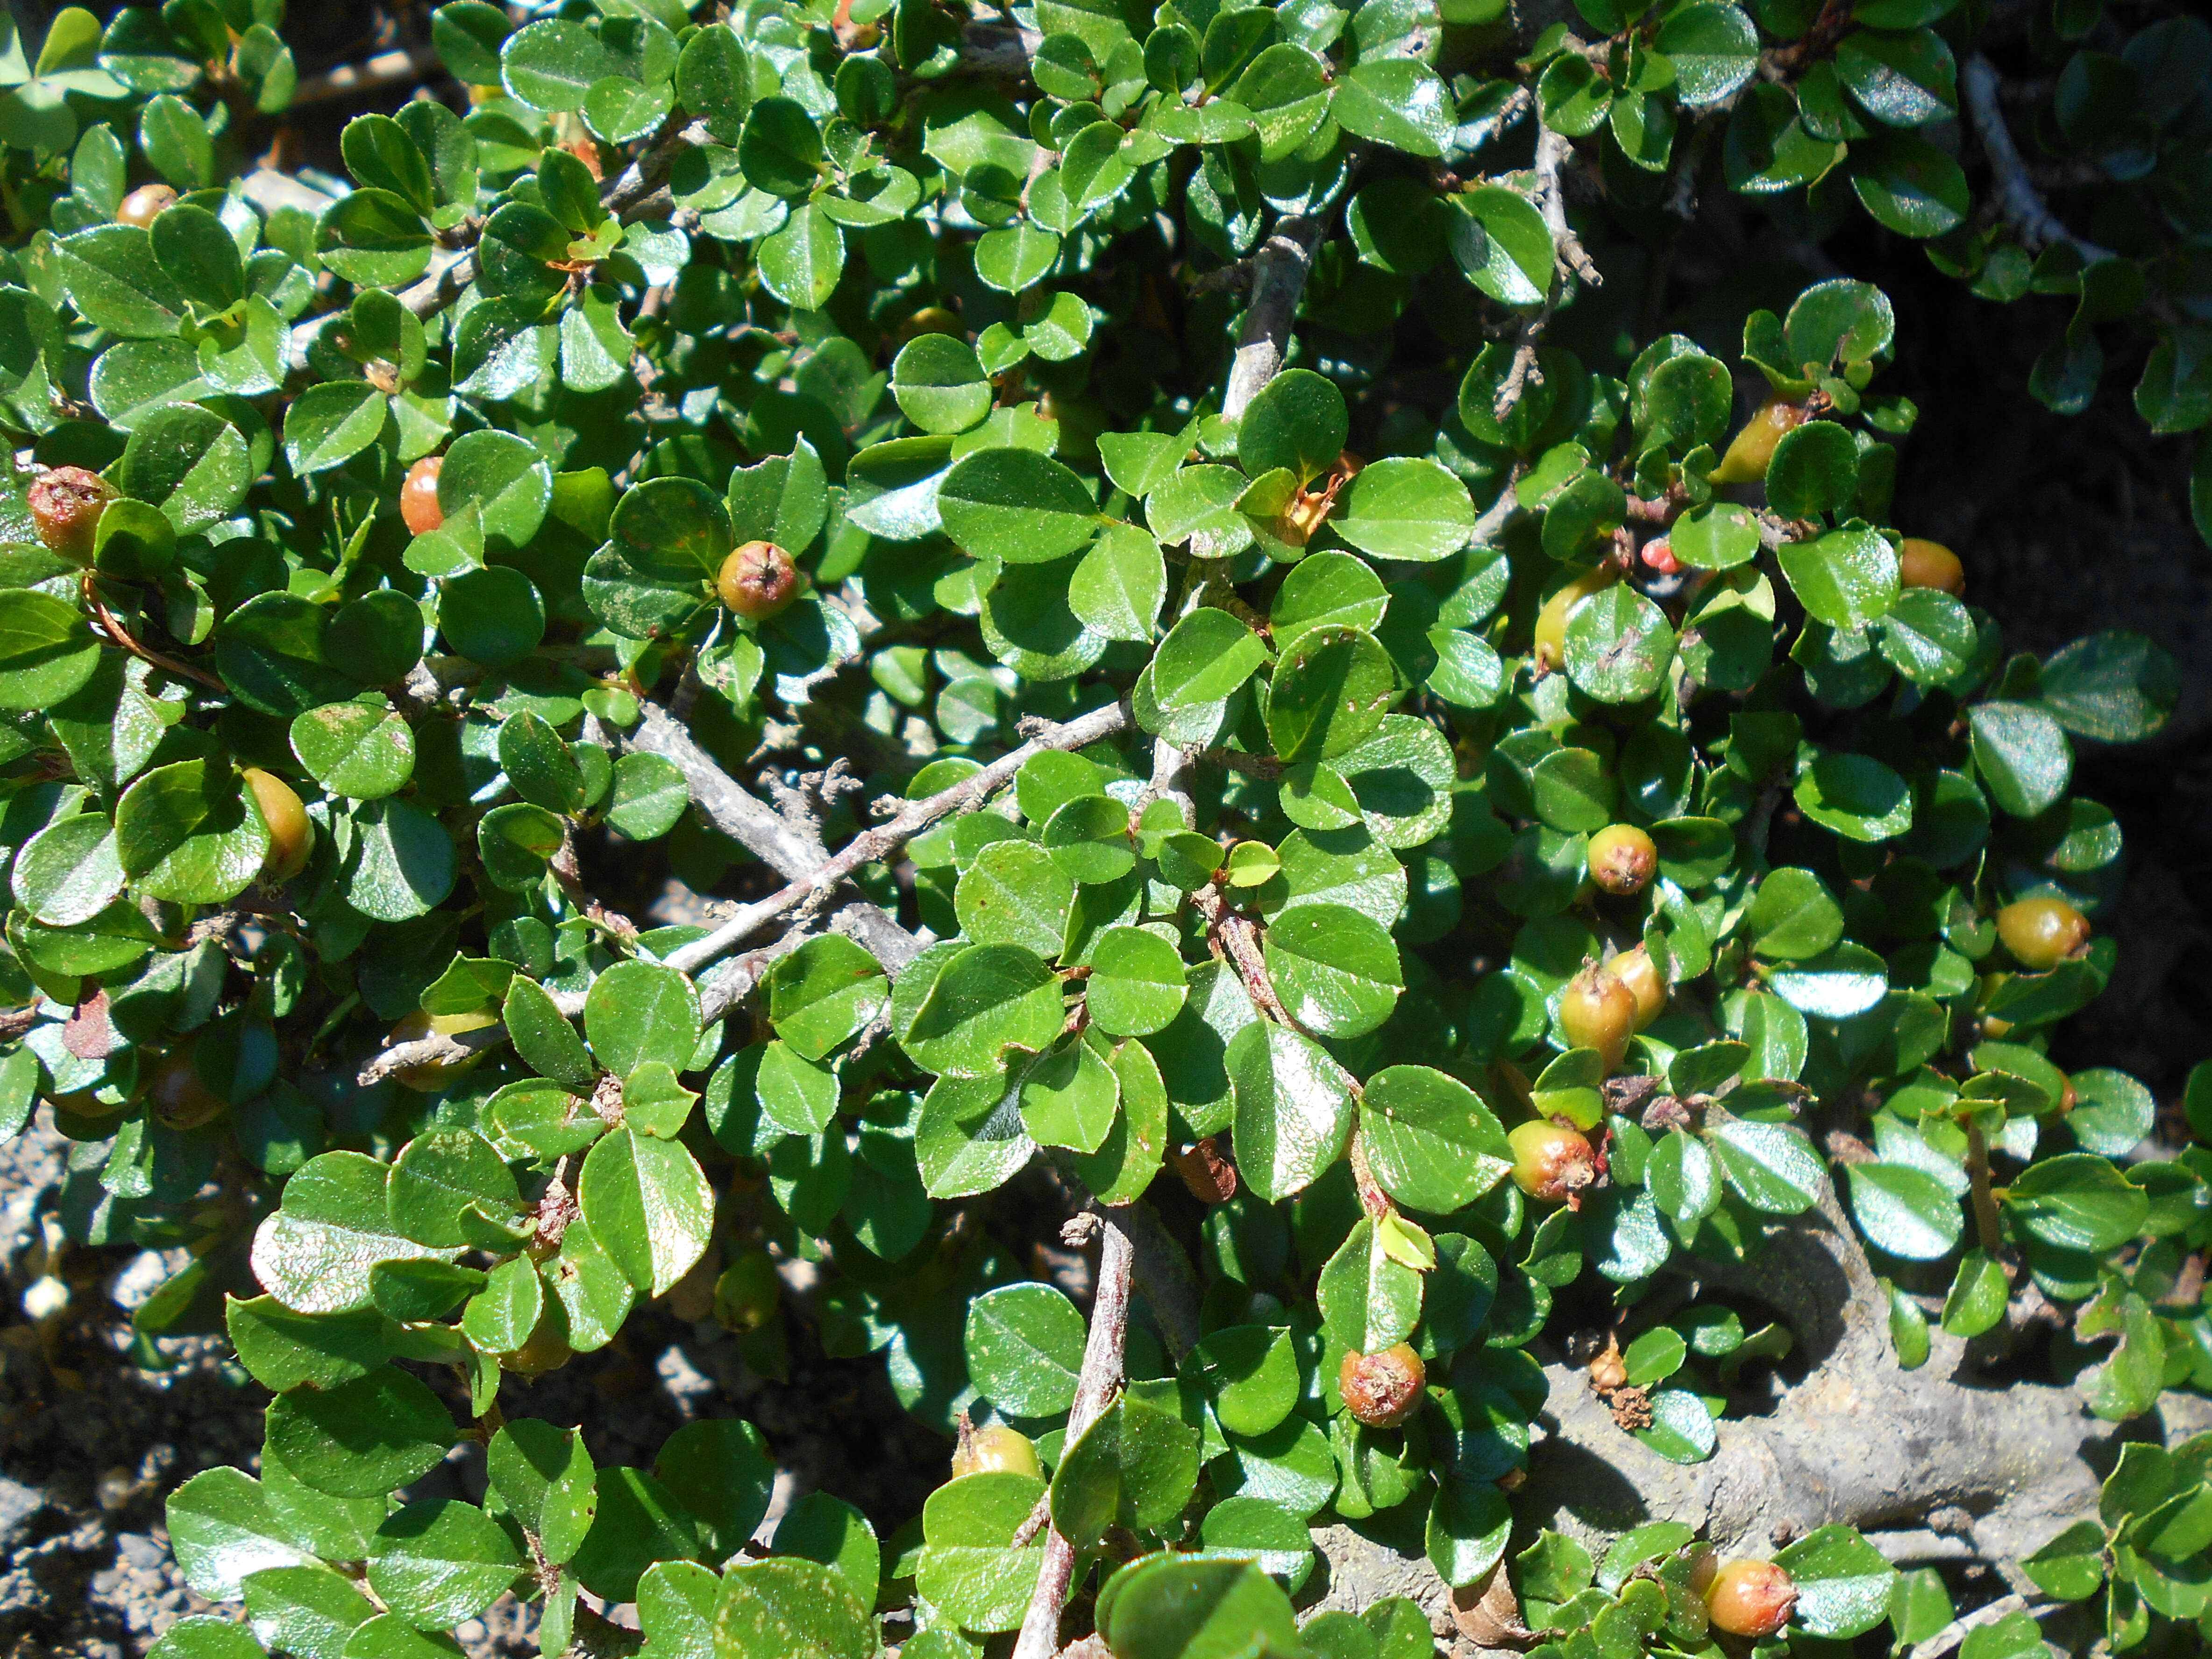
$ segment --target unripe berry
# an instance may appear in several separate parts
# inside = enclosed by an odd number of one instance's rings
[[[1776,395],[1761,406],[1733,438],[1724,455],[1709,477],[1714,485],[1743,484],[1764,480],[1773,453],[1781,438],[1804,421],[1805,414],[1802,408]]]
[[[1776,1634],[1789,1622],[1797,1601],[1797,1590],[1788,1571],[1771,1562],[1745,1559],[1729,1562],[1719,1568],[1703,1593],[1712,1625],[1727,1634],[1761,1639]]]
[[[1516,1125],[1508,1134],[1515,1156],[1513,1175],[1516,1184],[1528,1195],[1551,1203],[1566,1200],[1592,1183],[1597,1175],[1595,1155],[1588,1139],[1577,1130],[1540,1119]]]
[[[1962,563],[1956,554],[1942,544],[1923,538],[1907,538],[1903,540],[1899,553],[1900,580],[1903,586],[1936,589],[1962,598],[1966,585]]]
[[[565,1314],[549,1295],[545,1310],[520,1348],[499,1356],[502,1369],[526,1377],[534,1377],[560,1368],[574,1355],[568,1339]]]
[[[964,331],[956,313],[943,307],[931,306],[917,310],[900,325],[896,335],[896,343],[902,346],[923,334],[939,333],[964,339]]]
[[[227,1110],[227,1104],[204,1085],[198,1074],[190,1045],[171,1050],[151,1063],[145,1082],[144,1092],[158,1121],[171,1130],[188,1130],[206,1122]]]
[[[252,792],[270,835],[270,846],[263,863],[261,878],[273,886],[291,879],[305,866],[314,846],[314,829],[297,794],[282,780],[259,768],[246,768],[241,779]]]
[[[96,525],[108,501],[117,494],[112,485],[96,473],[75,465],[51,469],[31,484],[26,496],[39,538],[50,550],[79,564],[89,565],[93,559]]]
[[[498,1012],[489,1007],[460,1014],[431,1015],[418,1010],[404,1017],[391,1030],[387,1042],[394,1045],[416,1041],[434,1034],[453,1036],[501,1023]],[[453,1061],[432,1060],[408,1066],[392,1074],[403,1086],[422,1092],[434,1092],[444,1088],[479,1063],[483,1055],[480,1050]]]
[[[714,1311],[716,1321],[728,1329],[743,1333],[758,1329],[775,1315],[780,1305],[781,1283],[772,1259],[765,1250],[756,1249],[740,1253],[716,1281],[714,1292]]]
[[[410,469],[401,490],[399,505],[402,519],[410,533],[420,536],[441,528],[444,518],[438,492],[442,456],[430,456],[416,460]]]
[[[788,552],[769,541],[755,540],[738,547],[725,560],[717,580],[717,591],[724,605],[739,617],[757,621],[772,617],[788,607],[799,595],[799,574]]]
[[[1018,1431],[1002,1425],[974,1431],[963,1419],[961,1434],[951,1460],[951,1476],[957,1480],[973,1474],[1006,1471],[1042,1478],[1042,1469],[1033,1443]]]
[[[1565,667],[1565,636],[1570,613],[1585,599],[1614,583],[1619,573],[1608,564],[1577,577],[1547,599],[1540,610],[1534,627],[1532,653],[1537,665],[1548,671],[1558,671]]]
[[[2030,970],[2047,970],[2079,952],[2091,935],[2091,924],[2078,910],[2063,900],[2046,897],[2021,900],[1999,909],[1996,920],[1999,938],[2015,959]]]
[[[155,217],[178,199],[178,192],[167,184],[155,183],[142,186],[128,193],[118,204],[115,214],[116,222],[148,228]]]
[[[1652,879],[1657,870],[1657,850],[1650,835],[1632,825],[1615,823],[1596,832],[1589,841],[1587,863],[1591,878],[1601,890],[1616,896],[1629,896],[1642,890]]]
[[[1561,994],[1558,1012],[1558,1025],[1571,1048],[1597,1049],[1608,1073],[1618,1070],[1635,1028],[1637,1011],[1635,997],[1614,974],[1594,964],[1587,966],[1570,981]]]
[[[1346,1353],[1340,1367],[1339,1391],[1352,1415],[1363,1425],[1379,1429],[1396,1428],[1408,1419],[1423,1402],[1426,1373],[1422,1361],[1410,1345],[1402,1342],[1375,1354]]]
[[[1634,1029],[1638,1032],[1647,1028],[1666,1008],[1668,994],[1667,987],[1644,946],[1640,944],[1608,959],[1604,967],[1630,990],[1636,1009]]]

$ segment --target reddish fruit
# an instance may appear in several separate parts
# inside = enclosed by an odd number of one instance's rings
[[[1583,599],[1609,586],[1618,579],[1618,572],[1609,562],[1575,578],[1543,602],[1535,622],[1532,650],[1535,663],[1544,670],[1556,672],[1565,667],[1565,635],[1570,614]]]
[[[737,548],[725,560],[717,580],[717,590],[723,604],[736,616],[755,621],[770,618],[788,607],[799,594],[799,577],[789,553],[772,542],[755,539]]]
[[[1962,598],[1966,586],[1962,562],[1954,552],[1940,544],[1922,538],[1905,538],[1899,550],[1900,580],[1903,586],[1936,589]]]
[[[262,880],[273,885],[288,881],[304,867],[314,845],[314,829],[297,794],[285,782],[260,768],[246,768],[241,777],[252,793],[270,834],[270,845],[261,869]]]
[[[1607,960],[1604,967],[1628,988],[1637,1007],[1633,1029],[1641,1032],[1662,1013],[1668,1002],[1668,988],[1644,946],[1641,944]]]
[[[444,518],[438,492],[443,457],[431,456],[416,460],[409,471],[400,493],[400,515],[410,533],[420,536],[441,528]]]
[[[1788,1624],[1797,1601],[1797,1592],[1790,1573],[1772,1562],[1745,1559],[1729,1562],[1717,1570],[1704,1593],[1711,1625],[1728,1634],[1761,1639],[1776,1634]]]
[[[1340,1367],[1339,1390],[1350,1413],[1360,1424],[1376,1428],[1395,1428],[1408,1419],[1420,1406],[1425,1385],[1425,1370],[1422,1361],[1409,1344],[1402,1343],[1373,1354],[1346,1353]]]
[[[1591,1184],[1597,1176],[1595,1154],[1586,1137],[1571,1127],[1545,1121],[1533,1121],[1516,1126],[1508,1135],[1515,1154],[1514,1180],[1526,1194],[1549,1202],[1565,1201]]]
[[[75,465],[51,469],[32,483],[26,497],[40,539],[52,551],[79,564],[89,565],[93,560],[95,528],[103,510],[117,492],[108,482],[95,473]]]
[[[2093,932],[2090,922],[2076,908],[2063,901],[2048,897],[2021,900],[1999,909],[1996,920],[1999,939],[2024,967],[2038,971],[2047,970],[2081,951]]]
[[[143,228],[149,227],[154,219],[178,199],[178,192],[167,184],[155,183],[142,186],[128,193],[118,204],[115,214],[116,222]]]
[[[1571,1048],[1597,1049],[1608,1073],[1619,1070],[1635,1026],[1637,1010],[1635,997],[1614,973],[1592,964],[1570,980],[1561,994],[1558,1012],[1558,1025]]]
[[[146,1077],[144,1092],[158,1120],[168,1129],[182,1131],[200,1126],[227,1110],[227,1103],[207,1089],[198,1074],[190,1045],[168,1052],[152,1062]]]
[[[1669,542],[1665,537],[1644,543],[1640,550],[1640,556],[1646,566],[1658,574],[1672,575],[1680,572],[1682,567],[1678,558],[1673,554]]]
[[[1588,867],[1593,882],[1606,891],[1615,896],[1632,896],[1648,885],[1657,871],[1657,851],[1652,837],[1642,830],[1628,824],[1612,824],[1593,834],[1588,848]]]
[[[951,1460],[951,1474],[955,1480],[974,1474],[1006,1471],[1041,1478],[1042,1470],[1033,1443],[1022,1433],[1003,1425],[973,1430],[963,1418],[958,1442]]]
[[[1763,404],[1735,434],[1721,460],[1710,475],[1710,481],[1716,485],[1743,484],[1764,480],[1774,450],[1782,437],[1805,421],[1805,410],[1777,395]]]

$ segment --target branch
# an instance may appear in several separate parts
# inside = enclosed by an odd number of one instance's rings
[[[1570,140],[1547,126],[1539,126],[1534,160],[1535,184],[1534,194],[1555,247],[1554,265],[1540,309],[1522,324],[1511,365],[1495,398],[1493,412],[1501,422],[1510,414],[1531,381],[1541,382],[1536,367],[1536,349],[1562,295],[1562,277],[1571,275],[1593,286],[1601,286],[1602,278],[1566,221],[1561,171],[1575,156]]]
[[[1092,1308],[1085,1355],[1062,1445],[1073,1446],[1102,1413],[1122,1381],[1133,1251],[1127,1230],[1128,1206],[1101,1208],[1103,1234],[1097,1289]],[[1059,1650],[1059,1620],[1070,1590],[1077,1548],[1054,1525],[1048,1534],[1039,1577],[1013,1652],[1013,1659],[1048,1659]]]
[[[1960,1645],[1974,1630],[2000,1621],[2014,1613],[2027,1610],[2027,1599],[2014,1593],[2000,1598],[1959,1618],[1914,1646],[1910,1659],[1942,1659]]]
[[[736,840],[762,860],[796,884],[830,861],[822,846],[801,836],[786,818],[738,784],[692,738],[690,732],[658,704],[646,700],[639,724],[617,739],[626,750],[658,754],[675,763],[685,775],[693,799],[715,829]],[[872,902],[857,898],[850,907],[855,936],[895,978],[921,950],[920,941]]]
[[[1239,420],[1253,398],[1282,366],[1295,317],[1322,231],[1320,220],[1297,215],[1281,219],[1253,258],[1253,293],[1240,331],[1222,411],[1228,420]]]
[[[433,46],[421,45],[382,52],[357,64],[343,65],[299,82],[286,108],[289,112],[313,103],[379,90],[391,86],[413,83],[441,70],[441,58]]]
[[[2000,76],[1984,55],[1976,52],[1963,65],[1961,83],[1972,118],[1993,173],[1999,210],[2030,252],[2058,242],[2071,246],[2087,264],[2116,258],[2112,252],[2076,235],[2051,210],[2033,185],[2006,125],[1999,103]]]

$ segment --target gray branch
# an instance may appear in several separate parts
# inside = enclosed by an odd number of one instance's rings
[[[1974,126],[1992,170],[2000,212],[2031,253],[2058,242],[2070,245],[2088,264],[2116,257],[2112,252],[2076,235],[2050,209],[2033,184],[2009,133],[2000,105],[2000,75],[1986,57],[1977,52],[1962,65],[1961,85]]]
[[[1239,420],[1255,396],[1281,368],[1294,319],[1322,234],[1320,220],[1298,215],[1282,218],[1253,258],[1253,295],[1241,328],[1222,411],[1230,420]]]

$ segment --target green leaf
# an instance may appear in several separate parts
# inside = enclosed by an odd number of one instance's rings
[[[2107,1159],[2084,1152],[2047,1158],[2030,1165],[2011,1184],[2002,1202],[2020,1226],[2036,1239],[2056,1249],[2100,1253],[2117,1248],[2136,1236],[2148,1215],[2149,1200],[2143,1191],[2128,1182]]]
[[[1287,1595],[1258,1564],[1249,1561],[1181,1559],[1170,1555],[1151,1558],[1131,1571],[1102,1617],[1105,1635],[1118,1659],[1216,1659],[1240,1654],[1287,1654],[1300,1651],[1294,1617]]]
[[[1633,702],[1650,696],[1657,690],[1675,655],[1677,635],[1657,605],[1625,584],[1614,584],[1575,606],[1567,622],[1565,640],[1567,672],[1577,688],[1604,702]]]
[[[673,1141],[640,1136],[625,1127],[599,1139],[586,1158],[578,1186],[578,1202],[598,1241],[640,1292],[652,1297],[665,1294],[702,1255],[712,1231],[714,1192],[689,1151]]]
[[[1266,645],[1247,624],[1225,610],[1207,606],[1194,611],[1179,621],[1162,643],[1152,665],[1153,695],[1164,710],[1194,708],[1220,702],[1241,687],[1267,659]]]
[[[1676,98],[1686,107],[1702,107],[1726,100],[1750,80],[1758,65],[1758,34],[1749,18],[1737,6],[1704,0],[1668,13],[1652,42],[1653,50],[1674,65]]]
[[[1288,1419],[1299,1395],[1299,1373],[1291,1334],[1287,1328],[1257,1325],[1234,1325],[1214,1331],[1194,1346],[1181,1364],[1180,1375],[1206,1395],[1222,1429],[1239,1436],[1264,1436]]]
[[[1656,1391],[1650,1401],[1654,1421],[1650,1425],[1635,1431],[1637,1438],[1658,1455],[1677,1464],[1692,1465],[1711,1457],[1717,1445],[1717,1430],[1711,1413],[1701,1396],[1681,1389],[1668,1389]]]
[[[1422,1310],[1422,1275],[1385,1253],[1371,1220],[1363,1216],[1322,1268],[1315,1291],[1322,1317],[1333,1343],[1359,1353],[1379,1352],[1405,1340],[1412,1333]]]
[[[1963,1224],[1958,1198],[1926,1171],[1901,1164],[1877,1162],[1847,1165],[1853,1214],[1862,1231],[1876,1249],[1908,1260],[1936,1260],[1946,1255],[1958,1243]]]
[[[1354,627],[1322,625],[1302,630],[1277,664],[1270,685],[1267,716],[1269,737],[1278,756],[1287,763],[1330,758],[1350,750],[1377,729],[1398,692],[1396,672],[1389,653],[1370,634]]]
[[[2045,1593],[2059,1601],[2083,1601],[2104,1584],[2106,1539],[2103,1530],[2094,1520],[2083,1520],[2069,1526],[2035,1552],[2021,1559],[2021,1569]]]
[[[1875,842],[1903,836],[1911,828],[1913,809],[1912,793],[1904,779],[1891,768],[1869,757],[1829,751],[1820,756],[1799,777],[1793,793],[1799,806],[1808,817],[1839,835],[1861,842]]]
[[[969,1374],[979,1391],[1006,1412],[1019,1417],[1048,1417],[1068,1410],[1074,1399],[1087,1334],[1084,1318],[1065,1295],[1048,1285],[1024,1284],[1000,1286],[969,1303],[963,1340]]]
[[[1923,240],[1942,235],[1962,223],[1971,209],[1971,197],[1962,169],[1954,158],[1916,134],[1893,131],[1853,143],[1850,151],[1853,188],[1863,207],[1879,223],[1905,236]]]
[[[356,703],[337,703],[307,711],[294,719],[290,731],[291,749],[305,768],[329,793],[373,800],[395,793],[410,779],[415,767],[416,750],[412,729],[398,713]]]
[[[1750,1206],[1770,1214],[1799,1214],[1816,1203],[1824,1177],[1820,1159],[1802,1132],[1791,1126],[1723,1117],[1708,1124],[1706,1143],[1717,1158],[1730,1188]]]
[[[961,339],[944,334],[928,333],[918,336],[901,349],[893,363],[890,386],[901,410],[923,433],[961,433],[979,423],[992,409],[995,394],[972,347]]]
[[[2009,1284],[2002,1266],[1981,1249],[1969,1249],[1963,1255],[1945,1301],[1942,1319],[1944,1330],[1966,1339],[1979,1336],[2002,1321],[2009,1296]]]
[[[1839,630],[1861,628],[1887,614],[1900,592],[1898,556],[1885,538],[1870,530],[1833,531],[1812,541],[1784,544],[1778,556],[1784,575],[1805,609],[1819,621]]]
[[[1165,1029],[1181,1011],[1188,994],[1185,966],[1173,945],[1156,934],[1134,927],[1115,927],[1103,933],[1091,950],[1091,974],[1085,986],[1085,1000],[1093,1020],[1103,1030],[1122,1036],[1147,1035]]]
[[[0,708],[23,709],[50,707],[64,702],[87,684],[100,664],[100,648],[78,611],[45,592],[17,587],[0,592]]]
[[[1513,1156],[1502,1127],[1481,1099],[1459,1080],[1429,1067],[1396,1065],[1370,1079],[1359,1106],[1360,1138],[1376,1182],[1392,1196],[1412,1208],[1441,1215],[1461,1209],[1492,1189],[1510,1169]]]
[[[967,1476],[936,1488],[924,1504],[922,1521],[924,1541],[915,1571],[917,1591],[965,1629],[981,1632],[1012,1631],[1019,1627],[1046,1552],[1042,1536],[1018,1549],[1010,1541],[1046,1489],[1041,1480],[1012,1472],[991,1472]],[[866,1639],[875,1639],[870,1625]]]
[[[33,918],[52,928],[75,927],[96,917],[121,894],[126,878],[113,833],[105,817],[93,812],[61,818],[31,839],[15,856],[10,877],[11,892]]]
[[[1270,1023],[1258,1022],[1241,1029],[1229,1042],[1224,1060],[1233,1088],[1238,1165],[1243,1179],[1267,1202],[1276,1202],[1309,1186],[1342,1153],[1352,1121],[1352,1079],[1312,1041]]]
[[[1873,1629],[1886,1620],[1896,1570],[1851,1527],[1831,1525],[1818,1529],[1777,1553],[1773,1559],[1790,1574],[1799,1589],[1794,1623],[1813,1635],[1836,1640],[1850,1640]]]
[[[2039,707],[2015,702],[1996,701],[1977,703],[1968,710],[1976,773],[1992,801],[2002,811],[2019,818],[2037,817],[2063,796],[2072,776],[2073,751],[2058,721]]]
[[[937,489],[937,504],[946,532],[969,555],[1017,564],[1046,563],[1069,555],[1085,544],[1098,527],[1098,511],[1079,476],[1051,457],[1027,448],[988,448],[972,453],[945,473]]]
[[[1774,448],[1765,478],[1770,503],[1777,513],[1787,519],[1802,520],[1834,513],[1849,505],[1858,492],[1859,464],[1856,446],[1850,431],[1833,421],[1808,421],[1784,434]]]
[[[1176,1519],[1189,1501],[1199,1474],[1198,1433],[1177,1417],[1125,1392],[1115,1400],[1064,1452],[1054,1471],[1051,1489],[1054,1528],[1082,1548],[1095,1541],[1112,1522],[1155,1531]]]
[[[2038,680],[2037,702],[2068,731],[2103,743],[2139,742],[2156,733],[2170,717],[2179,696],[2179,672],[2172,655],[2161,646],[2137,634],[2112,629],[2087,636],[2064,647],[2045,663]]]
[[[377,1497],[418,1479],[442,1460],[455,1435],[447,1410],[422,1382],[390,1365],[327,1391],[302,1389],[278,1396],[267,1409],[267,1444],[303,1482],[338,1497]]]
[[[599,1062],[619,1076],[626,1076],[647,1061],[658,1060],[678,1070],[686,1066],[699,1038],[699,999],[687,977],[672,969],[635,961],[618,963],[598,976],[586,996],[585,1032]]]
[[[769,975],[769,1017],[780,1037],[805,1060],[820,1060],[874,1018],[884,1007],[889,988],[881,967],[866,950],[840,934],[825,934],[809,940],[777,963]]]
[[[1010,1048],[1040,1053],[1060,1034],[1063,1003],[1058,979],[1036,953],[1016,945],[973,945],[949,959],[930,987],[902,1043],[917,1064],[933,1073],[969,1079],[994,1079]]]
[[[1278,468],[1290,471],[1301,487],[1334,464],[1350,434],[1344,396],[1333,382],[1310,370],[1293,368],[1279,373],[1263,386],[1247,407],[1237,428],[1238,461],[1248,476],[1255,479]]]
[[[418,1627],[441,1629],[477,1616],[514,1582],[525,1563],[504,1529],[474,1505],[452,1499],[425,1499],[405,1504],[378,1525],[368,1562],[368,1583],[387,1608]]]
[[[250,1261],[257,1279],[285,1307],[303,1315],[345,1314],[371,1306],[370,1273],[377,1263],[392,1260],[447,1259],[447,1253],[409,1240],[392,1225],[387,1209],[388,1167],[359,1152],[337,1151],[310,1159],[294,1174],[285,1186],[283,1207],[262,1220],[254,1236]]]
[[[1432,157],[1441,155],[1454,127],[1450,94],[1443,81],[1425,64],[1405,58],[1363,58],[1338,84],[1328,110],[1345,131],[1411,155]]]
[[[963,933],[977,942],[1021,947],[1042,958],[1058,955],[1075,896],[1075,884],[1044,847],[1021,840],[1005,840],[991,843],[961,877],[955,891],[956,913]]]
[[[596,1512],[588,1514],[588,1528],[570,1559],[570,1568],[585,1589],[610,1601],[634,1598],[643,1573],[657,1560],[683,1558],[700,1553],[700,1526],[671,1487],[653,1475],[629,1468],[610,1468],[599,1472],[591,1500]]]
[[[1277,990],[1292,1019],[1305,1030],[1332,1038],[1358,1037],[1382,1024],[1394,1009],[1405,984],[1396,949],[1387,931],[1370,917],[1342,905],[1319,903],[1296,907],[1280,915],[1264,937],[1263,951]]]
[[[259,1571],[307,1565],[309,1559],[289,1539],[270,1512],[263,1484],[234,1468],[214,1468],[193,1475],[168,1496],[166,1510],[168,1532],[179,1566],[193,1590],[209,1601],[235,1601],[243,1595],[243,1580]]]
[[[1446,558],[1464,546],[1475,526],[1476,513],[1466,486],[1438,463],[1425,457],[1396,456],[1378,461],[1358,472],[1339,497],[1339,514],[1329,521],[1335,532],[1352,546],[1379,557],[1427,562]]]
[[[775,295],[796,309],[811,312],[823,308],[835,291],[846,264],[843,234],[819,203],[809,201],[793,212],[781,228],[762,241],[757,256],[762,281]]]
[[[1425,1536],[1427,1558],[1444,1581],[1457,1589],[1480,1583],[1503,1558],[1511,1528],[1511,1511],[1504,1494],[1492,1483],[1442,1480],[1429,1510]]]

